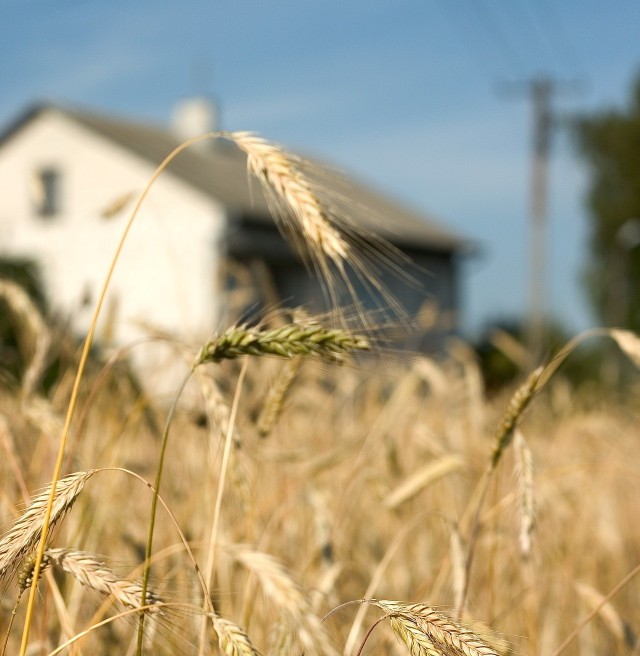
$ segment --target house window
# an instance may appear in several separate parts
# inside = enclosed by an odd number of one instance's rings
[[[52,218],[59,214],[60,210],[60,187],[61,177],[59,169],[52,167],[47,167],[39,170],[34,176],[32,188],[32,197],[37,214],[43,218]]]

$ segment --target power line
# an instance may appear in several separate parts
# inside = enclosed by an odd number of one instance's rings
[[[554,3],[547,0],[535,0],[528,3],[541,26],[541,30],[547,37],[549,41],[554,43],[554,48],[560,55],[561,59],[566,61],[569,70],[572,70],[574,74],[579,74],[585,70],[580,57],[564,26],[564,21],[558,12]]]
[[[515,77],[522,77],[526,70],[526,68],[519,54],[500,24],[482,0],[469,0],[468,4],[472,7],[484,29],[490,37],[502,52],[509,66],[515,74]]]
[[[541,54],[541,58],[557,65],[559,61],[558,54],[542,24],[539,14],[533,11],[529,2],[525,0],[511,3],[510,6],[517,7],[518,12],[522,17],[522,21],[526,26],[526,30],[530,36],[530,43],[535,43],[536,50]]]
[[[472,45],[472,39],[469,38],[470,30],[468,29],[470,26],[468,21],[461,21],[453,12],[453,4],[447,0],[435,3],[440,10],[451,30],[455,34],[458,41],[464,48],[475,65],[481,70],[483,74],[490,78],[494,75],[487,63],[486,53],[480,51]]]

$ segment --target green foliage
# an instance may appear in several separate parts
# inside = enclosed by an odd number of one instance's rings
[[[580,153],[589,165],[591,177],[587,200],[591,218],[590,249],[591,253],[585,275],[585,284],[592,304],[599,317],[607,324],[627,327],[637,331],[640,327],[640,214],[640,74],[634,83],[629,104],[625,110],[610,110],[580,118],[575,125],[575,135]]]
[[[4,380],[16,381],[20,378],[24,365],[18,344],[17,328],[16,323],[12,319],[12,313],[5,300],[0,297],[0,374]],[[32,260],[0,258],[0,279],[12,281],[24,288],[40,310],[44,312],[46,308],[46,301],[38,267]]]
[[[538,356],[534,360],[528,360],[525,348],[526,340],[526,326],[522,321],[515,319],[504,319],[489,324],[474,345],[486,389],[490,396],[506,387],[515,385],[535,365],[549,362],[571,339],[571,334],[556,322],[547,322],[544,328],[544,339],[538,350]],[[565,379],[576,392],[585,386],[611,395],[618,394],[624,396],[625,384],[634,373],[633,367],[617,346],[609,340],[596,340],[582,345],[572,353],[564,363],[558,375]],[[510,349],[504,349],[505,339],[500,335],[509,337],[514,347]]]
[[[491,393],[509,384],[521,373],[517,364],[500,349],[496,345],[493,338],[495,331],[501,330],[513,335],[520,332],[519,328],[513,323],[501,322],[486,328],[480,338],[474,346],[487,391]]]
[[[38,265],[31,259],[8,258],[0,257],[0,279],[4,279],[12,281],[23,287],[35,303],[41,312],[45,312],[47,307],[45,294]]]

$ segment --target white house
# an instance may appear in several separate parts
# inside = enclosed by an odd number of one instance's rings
[[[32,259],[39,264],[46,293],[53,306],[68,317],[73,330],[84,333],[109,264],[129,214],[117,209],[127,199],[134,199],[145,186],[159,162],[188,135],[208,129],[208,105],[198,100],[182,104],[174,129],[133,123],[45,102],[28,109],[0,134],[0,260]],[[154,185],[128,238],[107,297],[99,336],[117,346],[138,340],[148,325],[194,340],[205,339],[218,325],[223,310],[225,283],[221,270],[230,260],[244,264],[265,262],[278,294],[299,304],[319,295],[318,288],[278,234],[259,189],[248,184],[244,155],[225,142],[192,148],[180,155]],[[386,219],[381,231],[429,272],[421,293],[399,290],[411,312],[416,312],[426,298],[435,298],[441,309],[451,312],[457,309],[457,260],[464,242],[443,228],[354,182],[347,191],[354,206],[369,206]]]

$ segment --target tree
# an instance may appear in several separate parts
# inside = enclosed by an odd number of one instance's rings
[[[640,74],[633,85],[629,106],[624,111],[610,110],[578,119],[575,131],[580,152],[589,164],[591,178],[587,201],[591,220],[590,248],[591,252],[585,278],[588,293],[596,313],[606,324],[628,327],[637,331],[640,327]]]

